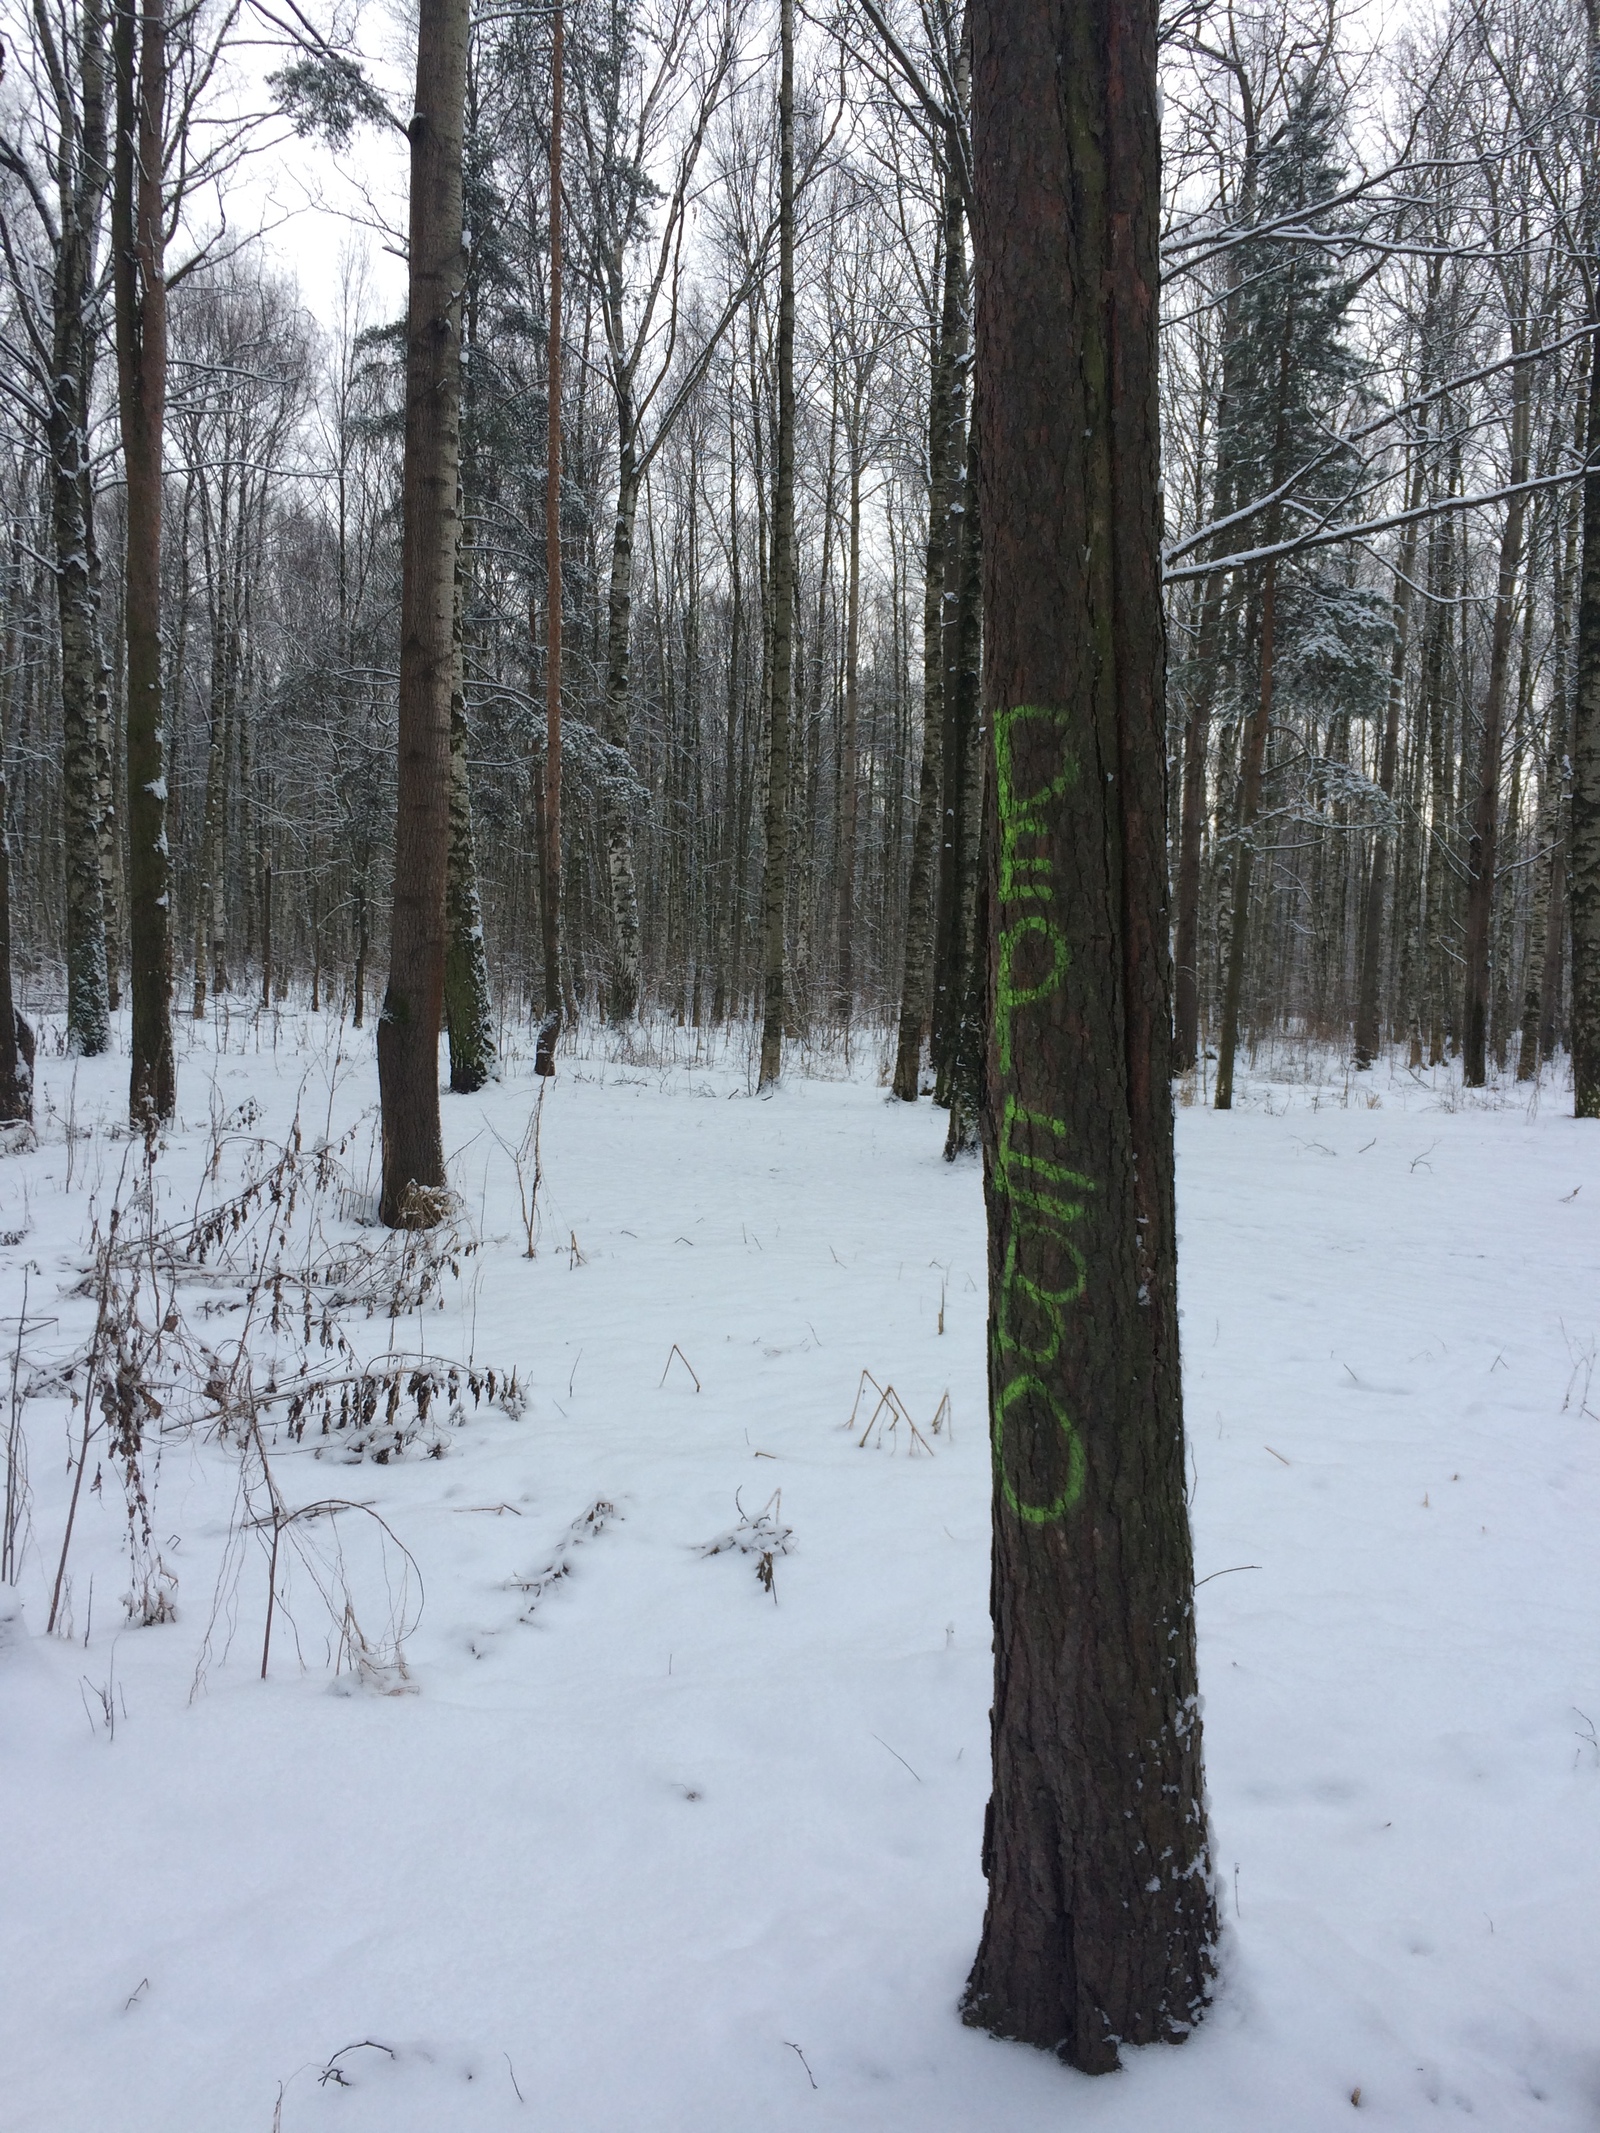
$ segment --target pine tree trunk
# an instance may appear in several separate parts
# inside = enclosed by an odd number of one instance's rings
[[[172,1118],[176,1097],[171,1015],[172,959],[165,739],[162,720],[161,543],[166,351],[164,144],[167,32],[163,0],[139,0],[138,10],[117,14],[113,37],[117,122],[112,211],[118,388],[126,492],[126,546],[124,576],[129,921],[132,1003],[130,1120],[141,1129]]]
[[[438,1218],[445,1178],[440,1119],[438,1056],[445,969],[455,568],[459,526],[460,299],[464,280],[462,170],[467,17],[466,0],[421,0],[414,116],[412,120],[406,416],[402,495],[403,530],[397,816],[388,982],[377,1036],[383,1147],[381,1219],[390,1226],[423,1226]]]
[[[764,870],[762,904],[762,1023],[758,1088],[771,1089],[781,1080],[785,1008],[786,912],[790,865],[790,806],[793,630],[795,595],[794,492],[795,422],[794,391],[795,294],[794,289],[795,192],[794,105],[794,0],[780,0],[780,268],[777,341],[777,422],[773,495],[771,618]]]
[[[1156,12],[1151,0],[978,0],[971,19],[986,689],[992,734],[989,910],[994,999],[984,1120],[990,1246],[990,1388],[994,1474],[994,1780],[983,1845],[989,1908],[963,2008],[967,2022],[1056,2052],[1087,2072],[1116,2067],[1119,2047],[1184,2036],[1205,2006],[1216,1930],[1203,1796],[1176,1311],[1157,399],[1159,157],[1156,106]]]

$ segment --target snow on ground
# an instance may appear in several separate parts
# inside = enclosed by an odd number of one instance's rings
[[[536,1090],[524,1060],[482,1097],[447,1102],[455,1180],[484,1247],[409,1321],[359,1320],[351,1337],[519,1372],[525,1411],[482,1406],[386,1463],[349,1463],[346,1438],[265,1436],[286,1505],[350,1498],[380,1513],[426,1585],[400,1676],[335,1674],[332,1620],[304,1575],[289,1577],[266,1682],[258,1678],[268,1575],[260,1531],[239,1536],[239,1445],[175,1431],[161,1448],[153,1541],[179,1579],[175,1622],[125,1627],[126,1515],[111,1463],[81,1505],[69,1568],[72,1641],[43,1635],[69,1486],[67,1402],[46,1383],[24,1410],[34,1493],[19,1598],[0,1628],[1,2126],[31,2133],[791,2132],[1294,2132],[1352,2125],[1570,2128],[1600,2124],[1600,1560],[1599,1131],[1510,1089],[1483,1102],[1403,1076],[1254,1084],[1239,1112],[1179,1111],[1182,1280],[1208,1770],[1225,1938],[1217,2002],[1199,2035],[1096,2082],[962,2028],[953,2010],[979,1932],[989,1684],[982,1206],[976,1169],[941,1162],[942,1116],[888,1103],[870,1078],[794,1080],[771,1102],[749,1099],[743,1059],[698,1066],[686,1035],[679,1064],[630,1064],[600,1047],[565,1063],[543,1109],[540,1253],[527,1260],[512,1163]],[[104,1217],[123,1157],[124,1062],[43,1062],[40,1145],[0,1166],[1,1347],[11,1349],[29,1266],[23,1383],[88,1340],[88,1197]],[[308,1137],[366,1120],[348,1160],[370,1177],[371,1041],[307,1017],[239,1017],[195,1034],[162,1177],[168,1218],[197,1203],[216,1118],[233,1121],[216,1193],[299,1108]],[[370,1637],[416,1601],[357,1510],[318,1526],[348,1535],[347,1589]],[[845,1430],[863,1369],[895,1388],[932,1449]],[[702,1552],[768,1513],[767,1542]],[[190,1695],[222,1578],[211,1665]],[[948,1390],[955,1432],[930,1426]]]

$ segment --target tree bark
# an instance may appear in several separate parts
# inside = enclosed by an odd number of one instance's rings
[[[955,997],[943,1067],[943,1094],[949,1112],[944,1159],[978,1149],[981,1058],[986,1026],[987,982],[979,926],[981,838],[986,782],[987,736],[982,707],[981,567],[982,551],[977,456],[980,446],[979,406],[975,393],[968,435],[967,475],[959,538],[962,555],[955,635],[957,655],[953,669],[947,669],[946,686],[955,703],[953,759],[946,759],[946,785],[959,780],[954,919],[951,944],[952,981]]]
[[[911,1103],[918,1099],[923,1047],[929,1024],[935,922],[936,838],[942,827],[943,642],[943,584],[951,467],[950,446],[958,341],[963,332],[965,260],[961,235],[963,210],[958,189],[948,172],[944,180],[942,237],[943,295],[932,353],[929,406],[928,522],[924,558],[923,660],[923,744],[908,882],[905,952],[893,1092],[897,1098]]]
[[[87,0],[82,10],[78,58],[79,110],[72,109],[70,81],[60,80],[59,223],[52,292],[52,384],[45,427],[51,472],[63,731],[62,788],[66,902],[67,1034],[69,1049],[88,1057],[106,1051],[110,1042],[104,882],[101,869],[100,691],[102,670],[88,429],[95,356],[94,305],[100,217],[106,192],[105,20],[98,0]]]
[[[445,1178],[440,1119],[438,1055],[445,968],[455,567],[459,528],[460,302],[464,277],[462,155],[468,11],[464,0],[421,0],[414,115],[410,126],[411,176],[404,458],[398,788],[389,974],[377,1038],[383,1148],[380,1217],[389,1226],[423,1226],[439,1217]]]
[[[1232,877],[1232,904],[1218,1052],[1215,1109],[1231,1110],[1249,937],[1256,823],[1259,814],[1267,740],[1271,725],[1274,676],[1277,567],[1273,560],[1265,568],[1259,631],[1259,676],[1257,697],[1245,733]]]
[[[562,143],[564,112],[564,7],[558,0],[553,19],[549,195],[549,259],[546,488],[546,716],[545,761],[541,792],[541,913],[544,1003],[536,1043],[535,1072],[542,1077],[554,1076],[556,1049],[562,1027],[561,942],[562,601],[563,597],[560,510],[562,470],[561,394],[562,390],[561,352],[563,283],[562,234]]]
[[[849,516],[846,598],[847,602],[845,668],[840,746],[838,822],[839,855],[836,914],[836,1015],[847,1033],[853,1016],[855,985],[854,950],[854,915],[858,802],[858,739],[860,616],[861,468],[858,441],[862,412],[858,406],[850,433]]]
[[[1600,1119],[1600,463],[1600,349],[1590,350],[1587,441],[1590,469],[1582,483],[1583,530],[1579,590],[1576,687],[1573,724],[1571,822],[1567,889],[1571,924],[1571,1044],[1574,1078],[1574,1116]]]
[[[447,887],[447,936],[444,997],[449,1057],[449,1085],[453,1093],[476,1093],[496,1073],[496,1054],[486,948],[474,846],[467,722],[458,621],[456,685],[452,692]],[[458,584],[458,613],[467,593],[464,581]]]
[[[780,244],[777,346],[777,427],[773,492],[771,641],[762,923],[762,1024],[758,1088],[774,1088],[781,1078],[785,1001],[786,912],[790,854],[789,786],[791,771],[792,668],[794,603],[794,467],[795,445],[794,368],[795,305],[794,282],[795,189],[794,114],[794,0],[780,0]]]
[[[1463,1078],[1465,1086],[1482,1087],[1486,1079],[1489,1029],[1492,924],[1499,827],[1499,791],[1512,634],[1515,621],[1517,584],[1522,558],[1525,499],[1514,494],[1507,505],[1500,547],[1489,665],[1480,735],[1473,820],[1467,860],[1462,1025]],[[1526,481],[1529,466],[1531,366],[1525,364],[1516,371],[1509,474],[1512,484]]]
[[[981,0],[971,14],[986,697],[992,735],[989,905],[993,1003],[984,1117],[991,1288],[989,1358],[994,1477],[994,1781],[983,1846],[989,1909],[963,2007],[968,2022],[1051,2050],[1088,2072],[1114,2068],[1120,2046],[1184,2036],[1206,2004],[1216,1927],[1203,1796],[1176,1311],[1157,398],[1158,176],[1155,9],[1150,0]]]
[[[1370,1066],[1377,1057],[1381,1036],[1380,1026],[1383,920],[1387,899],[1390,851],[1397,831],[1381,824],[1375,832],[1362,914],[1361,957],[1354,1034],[1354,1062],[1359,1070]],[[1400,720],[1404,702],[1412,587],[1417,547],[1417,529],[1414,524],[1406,529],[1394,582],[1391,607],[1394,631],[1390,680],[1379,766],[1379,784],[1385,800],[1392,802],[1396,784]],[[1409,501],[1414,505],[1420,498],[1420,461]]]
[[[612,926],[612,960],[606,1012],[612,1024],[623,1025],[637,1015],[641,990],[640,931],[633,849],[628,752],[630,721],[632,573],[640,488],[632,413],[624,395],[619,393],[619,486],[614,526],[607,614],[607,657],[603,736],[613,753],[602,777],[606,864]]]
[[[112,214],[118,389],[126,490],[124,593],[127,699],[127,790],[130,963],[132,1000],[130,1120],[143,1129],[172,1118],[176,1097],[171,1015],[172,961],[165,738],[162,719],[161,544],[166,355],[164,144],[167,32],[163,0],[143,0],[116,17],[113,40],[117,116]]]
[[[31,1030],[16,1011],[13,990],[9,818],[9,798],[4,727],[0,723],[0,1126],[32,1123],[33,1039]],[[12,532],[11,572],[13,580],[3,651],[3,672],[8,689],[16,672],[17,640],[17,611],[21,603],[21,589],[15,582],[21,571],[21,530],[15,523]]]

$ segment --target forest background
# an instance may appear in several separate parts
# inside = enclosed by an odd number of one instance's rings
[[[1229,1102],[1236,1051],[1284,1035],[1527,1077],[1566,1039],[1581,505],[1592,285],[1589,24],[1579,9],[1474,0],[1396,17],[1301,5],[1181,8],[1164,24],[1164,442],[1178,1064],[1198,1096]],[[112,372],[106,14],[89,4],[17,11],[6,32],[0,196],[4,715],[10,926],[19,1005],[62,1010],[71,1047],[101,1049],[128,965],[129,821],[163,841],[180,1011],[298,992],[369,1018],[391,884],[400,541],[399,131],[402,25],[203,5],[173,13],[160,177],[169,309],[160,545],[162,762],[128,799],[124,470]],[[561,978],[568,1020],[659,1010],[696,1027],[749,1013],[760,998],[774,607],[776,137],[769,18],[759,7],[649,3],[568,9],[562,542],[564,787]],[[952,1108],[951,1149],[971,1142],[982,745],[962,51],[957,16],[932,4],[892,20],[873,6],[812,19],[801,38],[793,659],[783,919],[785,1028],[814,1045],[887,1028],[901,1095],[925,1072]],[[459,628],[451,846],[453,1083],[480,1083],[508,1023],[544,1013],[540,858],[545,721],[550,15],[514,8],[479,16],[468,71]],[[334,204],[285,219],[284,201],[308,187]]]

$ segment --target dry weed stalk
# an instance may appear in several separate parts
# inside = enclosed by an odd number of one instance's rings
[[[907,1431],[907,1448],[912,1457],[920,1449],[932,1456],[933,1448],[928,1436],[937,1436],[943,1427],[951,1430],[953,1440],[952,1414],[948,1390],[942,1397],[925,1437],[892,1384],[883,1387],[867,1369],[862,1369],[851,1411],[844,1426],[853,1433],[858,1423],[863,1402],[869,1389],[878,1396],[858,1440],[858,1448],[865,1448],[870,1442],[878,1449],[888,1437],[892,1450],[898,1445],[897,1432],[903,1422]]]
[[[760,1512],[752,1516],[744,1510],[741,1492],[735,1491],[735,1503],[740,1515],[738,1524],[711,1542],[702,1544],[698,1551],[704,1558],[731,1550],[756,1557],[755,1569],[758,1582],[776,1603],[775,1558],[792,1552],[793,1529],[783,1524],[781,1518],[781,1487],[773,1493]]]

